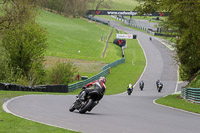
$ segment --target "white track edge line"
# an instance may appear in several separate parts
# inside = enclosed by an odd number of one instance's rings
[[[174,93],[176,93],[178,89],[179,79],[179,67],[178,65],[177,74],[177,81],[175,91]]]
[[[199,116],[200,116],[200,114],[192,112],[191,112],[181,109],[169,106],[156,103],[155,101],[160,98],[156,98],[158,99],[154,99],[153,102],[154,104],[160,106],[168,108],[179,111],[183,112],[194,115]],[[165,97],[167,96],[162,96]]]

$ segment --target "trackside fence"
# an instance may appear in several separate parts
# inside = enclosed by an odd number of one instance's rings
[[[102,68],[102,72],[101,72],[98,74],[90,78],[83,81],[77,82],[79,83],[75,83],[73,84],[68,86],[68,91],[70,91],[68,92],[73,91],[77,89],[81,88],[89,83],[99,79],[101,76],[107,76],[105,75],[109,74],[109,69],[114,67],[120,64],[125,62],[125,58],[121,58],[123,59],[120,59],[107,65]]]
[[[125,58],[121,58],[123,59],[120,59],[107,65],[102,68],[102,70],[105,70],[110,67],[112,68],[116,66],[125,62]]]
[[[200,88],[181,88],[181,96],[182,98],[194,103],[200,103]]]

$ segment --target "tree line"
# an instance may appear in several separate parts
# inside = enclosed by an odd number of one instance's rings
[[[108,6],[111,2],[111,0],[107,0],[106,2],[103,0],[42,0],[40,3],[42,7],[57,11],[57,12],[61,14],[61,13],[66,15],[67,16],[77,17],[84,16],[89,9],[98,10],[100,8],[109,8],[109,6]]]
[[[178,65],[179,63],[181,74],[181,79],[191,81],[195,75],[197,75],[200,71],[200,35],[199,37],[200,31],[200,15],[199,17],[200,11],[200,0],[143,0],[144,2],[139,6],[135,8],[142,14],[147,13],[152,13],[156,11],[161,12],[168,12],[169,14],[168,19],[161,25],[167,29],[169,29],[175,33],[177,33],[179,36],[176,41],[176,58]],[[137,0],[140,1],[142,0]]]

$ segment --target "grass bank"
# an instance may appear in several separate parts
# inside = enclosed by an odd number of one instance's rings
[[[127,40],[127,44],[128,44],[127,48],[125,50],[125,63],[119,65],[115,67],[111,70],[111,74],[107,75],[107,82],[106,86],[107,86],[106,94],[114,94],[121,93],[125,91],[129,83],[135,84],[138,79],[142,73],[144,69],[146,62],[144,54],[142,49],[139,44],[137,40],[133,39],[131,40]]]
[[[127,44],[128,44],[127,48],[125,50],[125,63],[119,65],[111,69],[111,74],[108,74],[106,77],[107,80],[106,85],[107,89],[105,94],[108,95],[118,94],[123,92],[127,90],[126,89],[129,83],[135,84],[139,78],[143,71],[145,67],[146,63],[145,57],[143,51],[138,42],[136,39],[131,39],[133,40],[127,40]],[[71,94],[78,94],[80,91],[80,89],[71,92]],[[110,44],[112,46],[117,47],[119,47],[114,44]]]
[[[101,59],[101,55],[105,47],[107,38],[112,28],[106,25],[96,23],[92,21],[88,21],[87,19],[79,18],[67,18],[57,14],[55,14],[41,10],[40,9],[40,14],[37,18],[38,23],[44,28],[47,30],[48,43],[48,47],[45,55],[48,56],[62,57],[66,58],[77,59],[98,60]]]
[[[112,2],[109,6],[111,7],[108,9],[115,10],[130,11],[132,11],[135,7],[139,5],[138,1],[136,0],[112,0]],[[108,1],[110,0],[106,0],[104,1]],[[104,9],[106,8],[102,8],[100,9]]]
[[[180,95],[168,95],[168,96],[161,98],[155,101],[156,103],[172,107],[184,110],[191,112],[192,112],[200,114],[200,106],[199,104],[191,103],[181,98]]]

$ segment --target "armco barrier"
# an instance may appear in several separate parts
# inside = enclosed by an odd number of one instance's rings
[[[125,62],[125,58],[121,58],[123,59],[120,59],[107,65],[102,68],[104,70],[110,67],[112,68],[120,64]]]
[[[200,88],[181,88],[181,96],[182,98],[194,103],[200,103]]]
[[[107,65],[102,68],[102,72],[101,72],[98,74],[90,78],[80,82],[76,83],[73,84],[68,86],[68,91],[70,91],[68,92],[73,91],[77,89],[81,88],[89,83],[99,79],[101,76],[105,76],[109,73],[109,69],[110,67],[112,68],[120,64],[125,62],[125,58],[121,58],[123,59],[120,59],[114,62]]]

